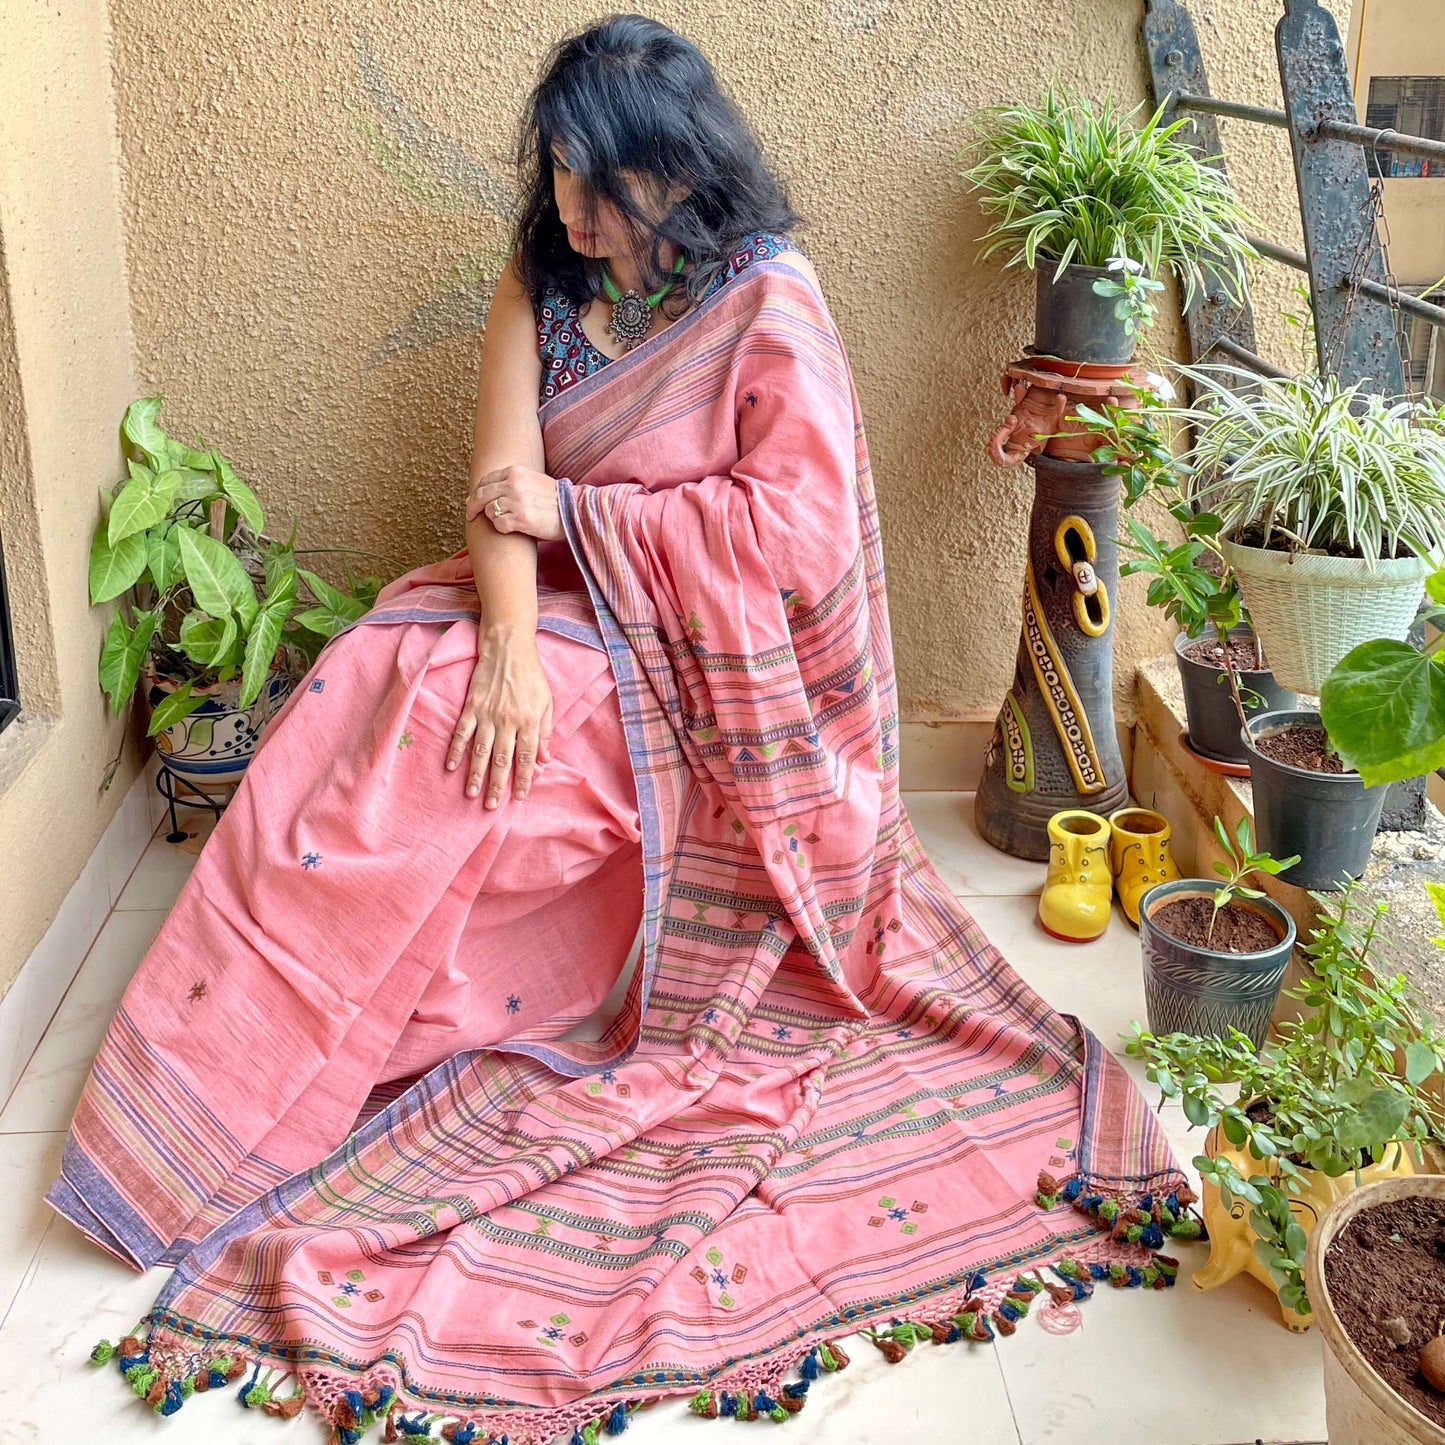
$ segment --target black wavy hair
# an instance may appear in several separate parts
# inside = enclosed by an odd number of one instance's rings
[[[514,236],[518,268],[534,299],[551,286],[581,306],[600,289],[601,263],[572,249],[558,211],[552,181],[552,150],[555,143],[582,184],[589,219],[599,197],[614,202],[635,239],[638,266],[649,293],[665,282],[659,251],[664,240],[677,244],[692,263],[685,286],[673,289],[661,305],[670,316],[684,299],[696,300],[746,234],[756,231],[784,233],[799,222],[781,182],[769,170],[758,142],[736,105],[721,91],[710,63],[693,43],[661,23],[633,13],[606,17],[553,45],[523,114],[517,156],[523,194]],[[663,194],[674,182],[690,187],[687,196],[656,224],[639,209],[619,171],[639,172]]]

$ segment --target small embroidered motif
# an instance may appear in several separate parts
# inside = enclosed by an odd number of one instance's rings
[[[320,693],[324,691],[325,681],[323,678],[316,678],[310,685],[309,691],[313,693]]]
[[[322,859],[320,855],[314,852],[309,852],[303,855],[302,862],[303,869],[308,870],[313,870],[319,867],[322,863]]]
[[[506,1001],[506,1009],[509,1014],[514,1014],[519,1011],[521,1002],[519,997],[515,995],[509,995]]]
[[[909,1219],[909,1213],[924,1213],[927,1207],[925,1203],[914,1201],[911,1206],[902,1206],[894,1197],[885,1195],[878,1200],[877,1208],[887,1211],[886,1216],[874,1216],[869,1218],[868,1223],[870,1227],[880,1227],[890,1221],[899,1223],[901,1234],[911,1235],[917,1232],[918,1225]]]
[[[188,998],[192,1002],[198,1001],[207,996],[208,990],[205,981],[198,981],[191,987]]]
[[[791,1037],[791,1030],[785,1026],[781,1025],[776,1025],[773,1031],[774,1037],[780,1040],[785,1040]]]
[[[397,745],[399,749],[405,749],[412,745],[413,739],[412,733],[408,730],[401,734]]]

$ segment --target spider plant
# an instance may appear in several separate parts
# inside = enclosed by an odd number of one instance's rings
[[[1179,133],[1186,120],[1163,124],[1162,109],[1135,124],[1142,107],[1120,112],[1109,96],[1098,104],[1050,86],[1037,105],[1020,104],[984,109],[975,115],[963,174],[992,224],[980,241],[980,259],[1007,252],[1006,265],[1052,263],[1057,277],[1070,264],[1104,268],[1117,256],[1141,261],[1152,277],[1169,269],[1179,278],[1187,307],[1203,287],[1206,263],[1236,301],[1245,293],[1245,262],[1256,254],[1242,235],[1248,219],[1222,171],[1191,149]]]
[[[1263,378],[1239,368],[1221,365],[1184,369],[1195,391],[1194,405],[1173,413],[1195,429],[1187,459],[1196,500],[1205,500],[1229,538],[1276,550],[1308,550],[1375,560],[1413,553],[1430,559],[1445,550],[1445,411],[1420,401],[1389,399],[1326,377]]]

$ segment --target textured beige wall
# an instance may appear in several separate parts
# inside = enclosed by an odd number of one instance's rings
[[[458,499],[468,457],[477,325],[507,228],[492,207],[507,178],[514,120],[548,39],[593,17],[594,7],[555,0],[529,5],[525,25],[512,5],[425,0],[297,6],[270,0],[116,0],[112,7],[134,321],[145,384],[168,394],[167,420],[225,446],[282,520],[295,514],[307,538],[363,546],[414,564],[459,545]],[[898,0],[738,0],[725,6],[686,0],[649,11],[699,41],[754,123],[807,219],[798,236],[813,257],[850,350],[870,433],[884,525],[905,719],[992,715],[1012,668],[1030,479],[987,464],[982,445],[1001,413],[998,374],[1030,336],[1031,278],[973,265],[978,213],[955,177],[961,118],[974,106],[1032,94],[1049,78],[1135,100],[1145,93],[1138,0],[1094,0],[1079,6]],[[1196,7],[1217,91],[1278,104],[1270,29],[1276,9],[1257,0],[1214,0]],[[1225,124],[1234,176],[1268,232],[1298,245],[1287,150],[1278,134]],[[1119,614],[1118,655],[1124,661],[1159,650],[1165,632],[1131,585]],[[1291,346],[1277,320],[1289,280],[1276,274],[1260,290],[1265,345],[1281,354]]]
[[[129,756],[108,796],[98,791],[104,768],[121,743],[122,727],[106,717],[94,673],[105,618],[87,608],[87,561],[98,487],[119,475],[118,422],[136,387],[118,196],[118,153],[111,100],[108,34],[104,5],[25,6],[4,14],[0,51],[0,215],[0,511],[25,713],[0,736],[0,994],[8,986],[88,858],[136,770]]]
[[[1351,20],[1351,53],[1355,98],[1363,121],[1371,75],[1445,76],[1445,0],[1356,0]],[[1390,258],[1395,277],[1405,285],[1437,285],[1445,279],[1445,166],[1440,176],[1386,179],[1385,206],[1389,229]]]

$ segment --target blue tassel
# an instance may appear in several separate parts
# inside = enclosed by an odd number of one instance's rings
[[[1142,1270],[1135,1266],[1130,1265],[1126,1267],[1129,1287],[1140,1287],[1143,1283],[1143,1277]]]
[[[736,1398],[733,1394],[725,1391],[720,1393],[719,1402],[719,1414],[725,1416],[732,1416],[736,1414],[737,1403]]]
[[[472,1445],[476,1438],[477,1427],[474,1423],[469,1422],[459,1426],[453,1434],[452,1445]]]
[[[1109,1270],[1107,1265],[1096,1263],[1090,1263],[1086,1267],[1091,1278],[1097,1281],[1102,1281],[1109,1278]]]
[[[1096,1193],[1082,1194],[1078,1197],[1077,1206],[1081,1211],[1092,1213],[1097,1212],[1103,1201],[1103,1195]]]
[[[430,1424],[423,1413],[418,1413],[415,1417],[409,1418],[403,1415],[396,1416],[396,1424],[403,1435],[410,1436],[430,1436]]]
[[[1137,1208],[1146,1214],[1151,1212],[1154,1204],[1154,1196],[1150,1193],[1145,1193],[1138,1202]]]
[[[783,1387],[783,1394],[789,1398],[800,1399],[805,1397],[809,1388],[809,1383],[806,1379],[796,1383],[788,1384]]]
[[[628,1428],[628,1417],[625,1403],[619,1402],[612,1410],[606,1420],[605,1428],[609,1434],[616,1435],[623,1433]]]
[[[158,1413],[163,1416],[171,1415],[181,1408],[185,1398],[179,1381],[172,1381],[167,1387],[165,1395],[158,1408]]]
[[[1162,1249],[1164,1242],[1164,1236],[1162,1230],[1158,1224],[1151,1221],[1149,1225],[1145,1227],[1140,1237],[1140,1243],[1151,1249]]]
[[[1065,1183],[1061,1191],[1061,1197],[1066,1200],[1072,1202],[1077,1199],[1082,1192],[1082,1178],[1077,1175]]]
[[[395,1393],[393,1388],[388,1385],[378,1386],[379,1396],[377,1403],[371,1408],[378,1417],[384,1416],[394,1398]]]
[[[247,1392],[258,1383],[262,1367],[259,1359],[255,1365],[251,1378],[240,1386],[237,1394],[237,1398],[245,1408],[251,1408],[247,1401]],[[359,1395],[356,1395],[358,1415],[361,1409]]]
[[[1171,1192],[1167,1198],[1166,1202],[1166,1206],[1172,1213],[1179,1214],[1182,1210],[1176,1193]]]
[[[119,1355],[116,1356],[117,1364],[121,1374],[124,1375],[132,1367],[138,1364],[145,1364],[149,1362],[149,1346],[138,1355],[124,1357]]]
[[[800,1365],[800,1374],[804,1380],[809,1381],[817,1378],[820,1369],[817,1350],[815,1346],[803,1358]]]
[[[758,1391],[753,1398],[753,1407],[760,1414],[769,1412],[778,1407],[777,1403],[763,1391]]]

